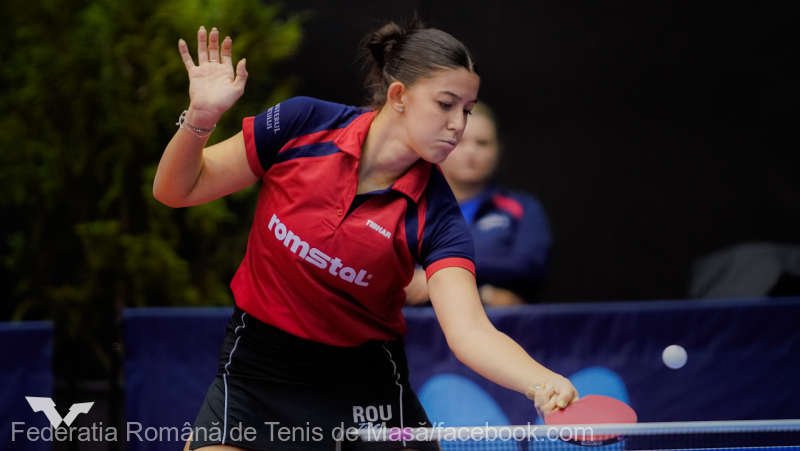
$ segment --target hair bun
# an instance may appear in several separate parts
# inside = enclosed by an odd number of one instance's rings
[[[389,22],[377,30],[370,34],[365,45],[374,59],[379,68],[383,68],[386,61],[386,57],[398,44],[406,36],[406,31],[397,24],[393,22]]]

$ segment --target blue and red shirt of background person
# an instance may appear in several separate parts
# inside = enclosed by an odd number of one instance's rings
[[[535,298],[547,271],[553,241],[546,212],[540,202],[530,195],[492,185],[473,198],[461,202],[460,207],[463,215],[469,225],[475,245],[475,256],[476,274],[478,285],[488,284],[510,290],[530,302]]]

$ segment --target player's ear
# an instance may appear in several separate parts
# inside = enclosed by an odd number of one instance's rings
[[[401,113],[404,111],[405,105],[405,97],[406,87],[402,82],[398,81],[393,81],[387,89],[387,104],[394,110]]]

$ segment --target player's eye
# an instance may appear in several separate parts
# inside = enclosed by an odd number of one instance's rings
[[[446,111],[450,110],[453,106],[453,104],[451,103],[439,101],[438,103],[441,108]]]

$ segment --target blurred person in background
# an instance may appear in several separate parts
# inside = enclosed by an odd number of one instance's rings
[[[457,147],[440,166],[459,204],[461,211],[469,226],[474,239],[477,281],[483,303],[492,306],[520,305],[533,300],[546,272],[552,241],[546,213],[538,200],[527,194],[508,190],[492,183],[499,162],[501,151],[495,116],[492,110],[484,103],[478,103],[473,109],[462,138]],[[418,268],[406,291],[408,304],[415,305],[425,304],[429,301],[424,271]]]

